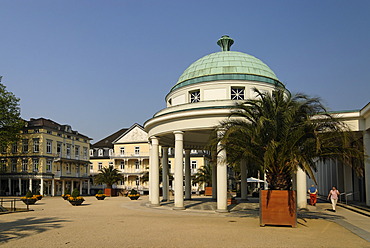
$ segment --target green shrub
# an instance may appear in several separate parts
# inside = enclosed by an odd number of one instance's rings
[[[103,194],[103,191],[101,190],[99,190],[97,194]]]
[[[74,199],[75,198],[80,196],[80,193],[78,189],[76,188],[75,188],[72,193],[71,195]]]
[[[25,197],[30,198],[33,196],[32,192],[29,190],[28,190],[25,196]]]
[[[132,189],[130,194],[134,195],[138,194],[136,190],[134,189]]]

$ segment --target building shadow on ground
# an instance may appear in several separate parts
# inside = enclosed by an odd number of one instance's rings
[[[41,233],[48,230],[57,228],[61,228],[63,222],[68,222],[67,220],[63,220],[58,218],[40,218],[30,217],[28,218],[24,218],[12,221],[6,222],[1,221],[0,228],[0,245],[14,239],[18,239],[22,238],[39,233]]]

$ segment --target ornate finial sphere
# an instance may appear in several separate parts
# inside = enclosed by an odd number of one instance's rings
[[[222,51],[230,51],[230,48],[231,46],[234,42],[234,40],[227,35],[223,35],[217,42],[217,43],[221,48]]]

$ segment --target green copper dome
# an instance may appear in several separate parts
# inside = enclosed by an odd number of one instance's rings
[[[223,36],[218,42],[223,51],[210,54],[199,59],[188,67],[179,78],[176,84],[171,91],[187,85],[203,82],[221,80],[247,80],[263,82],[282,85],[282,84],[271,69],[263,62],[255,57],[241,52],[229,51],[230,47],[234,41],[227,36]],[[227,46],[221,44],[225,43],[228,42]]]

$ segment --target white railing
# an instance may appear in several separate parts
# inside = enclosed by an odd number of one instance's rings
[[[109,157],[114,158],[123,158],[140,157],[149,157],[149,153],[145,153],[141,152],[137,154],[136,153],[132,153],[128,154],[129,153],[122,154],[118,153],[114,153]]]

